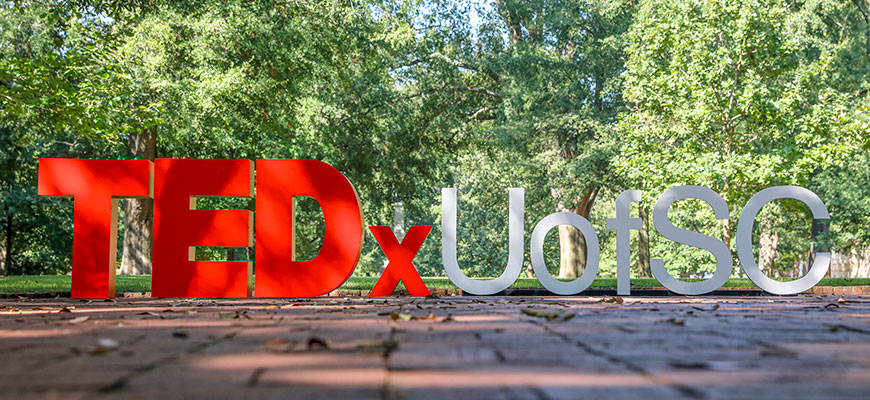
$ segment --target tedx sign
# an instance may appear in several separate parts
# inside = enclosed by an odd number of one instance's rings
[[[202,297],[223,298],[250,297],[253,270],[256,266],[255,297],[310,297],[323,295],[341,286],[351,275],[359,262],[364,234],[364,222],[359,197],[351,182],[338,170],[322,161],[301,159],[201,159],[105,160],[44,158],[39,160],[38,195],[74,197],[74,230],[72,268],[72,298],[114,298],[118,198],[153,198],[152,296],[159,297]],[[530,244],[531,263],[537,278],[546,289],[558,295],[573,295],[588,289],[597,275],[600,253],[598,235],[589,221],[576,213],[556,212],[542,219],[533,229]],[[685,282],[668,274],[663,258],[649,260],[653,276],[666,288],[678,294],[695,295],[708,293],[721,287],[732,274],[733,263],[729,247],[719,239],[672,225],[667,214],[672,203],[684,199],[698,199],[710,205],[718,219],[729,219],[729,205],[713,190],[699,186],[676,186],[664,192],[654,205],[653,218],[655,228],[664,238],[708,251],[716,258],[716,269],[710,278],[699,282]],[[493,279],[475,279],[464,275],[457,262],[457,190],[442,188],[442,264],[451,282],[467,293],[487,296],[507,289],[521,274],[525,252],[524,189],[509,188],[509,257],[503,273]],[[754,219],[766,203],[787,197],[807,204],[815,219],[829,219],[828,211],[819,197],[812,191],[796,186],[775,186],[759,191],[743,206],[736,232],[737,253],[743,271],[760,288],[772,294],[796,294],[812,288],[828,272],[831,253],[817,252],[807,275],[793,281],[779,282],[764,275],[755,261],[752,245]],[[433,227],[412,225],[400,243],[389,226],[370,226],[370,230],[390,261],[369,296],[389,296],[401,280],[412,297],[431,294],[411,262]],[[587,264],[584,274],[570,282],[556,280],[546,269],[543,252],[544,239],[549,231],[562,224],[578,228],[587,240]],[[302,262],[295,258],[293,201],[296,196],[311,196],[320,204],[325,224],[324,238],[317,257]],[[617,291],[621,296],[630,294],[629,263],[630,231],[641,229],[641,219],[629,217],[630,203],[641,201],[641,190],[625,190],[616,199],[616,217],[607,219],[606,229],[616,231]],[[196,261],[193,254],[197,246],[254,247],[256,261]],[[196,209],[197,197],[255,197],[256,211]]]

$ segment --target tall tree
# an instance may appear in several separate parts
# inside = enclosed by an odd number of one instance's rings
[[[515,160],[524,160],[512,170],[531,169],[546,179],[552,209],[577,213],[588,218],[602,188],[614,183],[609,164],[615,145],[612,128],[623,103],[618,83],[622,67],[622,39],[629,26],[631,5],[621,1],[594,1],[586,2],[498,0],[477,10],[480,24],[474,28],[465,23],[469,10],[455,4],[436,2],[429,26],[448,27],[449,33],[427,30],[421,45],[413,81],[418,85],[434,87],[420,93],[433,98],[450,98],[454,100],[448,108],[438,110],[453,112],[466,117],[459,130],[474,132],[473,147],[482,151],[503,151]],[[583,272],[586,260],[585,238],[573,227],[560,227],[560,277],[575,277]]]
[[[856,81],[866,81],[847,70],[861,67],[840,65],[844,57],[854,57],[854,53],[845,54],[844,49],[854,42],[854,17],[845,10],[846,2],[755,0],[741,2],[688,0],[679,2],[650,0],[642,3],[631,30],[625,79],[625,96],[633,105],[622,121],[624,139],[619,162],[621,173],[645,178],[655,193],[677,184],[696,184],[710,187],[722,195],[731,206],[732,217],[721,225],[722,240],[731,245],[734,218],[750,195],[767,186],[781,184],[806,184],[815,170],[840,162],[860,141],[861,133],[849,128],[848,108],[857,92],[853,92]]]

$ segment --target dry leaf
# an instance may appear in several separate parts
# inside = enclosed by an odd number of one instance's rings
[[[389,313],[391,320],[395,321],[400,319],[404,321],[408,321],[414,319],[416,319],[410,314],[393,311]]]
[[[76,308],[74,307],[63,307],[57,312],[60,313],[68,313],[72,312],[72,309]]]
[[[218,315],[221,320],[227,320],[238,319],[239,317],[239,315],[238,314],[230,313],[219,313]]]
[[[668,363],[675,368],[686,369],[710,369],[710,365],[705,362],[692,362],[676,361],[672,361]]]
[[[97,344],[90,353],[93,355],[101,355],[113,350],[115,350],[121,345],[116,341],[109,338],[97,338]]]
[[[564,312],[558,311],[538,310],[530,308],[520,309],[522,313],[527,315],[540,318],[544,318],[550,321],[556,320],[565,321],[569,320],[575,317],[578,313],[568,311]]]
[[[383,340],[373,339],[361,339],[355,341],[355,346],[357,349],[369,352],[388,352],[393,350],[398,347],[398,342],[394,340],[388,339]]]
[[[799,355],[795,352],[785,348],[780,347],[768,346],[761,351],[761,355],[767,357],[795,358]]]
[[[317,337],[310,337],[307,342],[307,347],[309,350],[326,349],[330,348],[329,342],[325,339]]]
[[[608,303],[623,304],[625,300],[621,297],[616,297],[606,298],[599,301],[601,303]]]
[[[291,352],[295,343],[294,342],[284,338],[276,338],[270,340],[266,342],[265,346],[268,351],[276,353],[286,353]]]
[[[164,319],[165,318],[161,315],[155,312],[146,311],[142,311],[144,312],[140,312],[136,314],[139,315],[146,316],[144,315],[159,317],[160,319]]]
[[[275,305],[270,305],[265,308],[267,309],[276,309],[280,308],[279,306]]]
[[[692,306],[693,309],[701,311],[714,311],[719,309],[720,307],[719,303],[714,305],[709,307],[704,307]]]
[[[71,324],[79,324],[89,320],[89,316],[80,316],[82,317],[78,317],[67,320],[68,323]]]
[[[685,320],[683,319],[679,319],[672,317],[670,318],[666,321],[676,325],[683,326],[685,325]]]

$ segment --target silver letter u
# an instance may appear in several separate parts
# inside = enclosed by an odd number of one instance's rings
[[[509,250],[507,266],[500,276],[491,280],[481,280],[470,278],[461,271],[457,259],[457,188],[442,188],[442,259],[448,277],[452,283],[465,292],[476,295],[490,295],[503,291],[512,285],[520,275],[523,266],[524,232],[524,188],[509,188]]]

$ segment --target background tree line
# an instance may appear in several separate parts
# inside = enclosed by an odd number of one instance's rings
[[[227,2],[205,1],[0,1],[0,260],[7,275],[69,272],[72,234],[72,201],[36,197],[36,174],[38,157],[127,158],[315,158],[330,163],[347,175],[360,193],[367,225],[391,225],[394,203],[403,203],[406,224],[436,225],[415,262],[425,275],[440,275],[440,187],[459,188],[459,258],[468,275],[497,276],[507,258],[507,187],[525,187],[527,240],[535,223],[553,211],[572,211],[592,220],[602,241],[602,276],[615,273],[614,238],[603,227],[619,191],[643,189],[645,199],[635,211],[648,227],[633,236],[632,253],[637,276],[649,276],[648,258],[661,257],[674,275],[701,277],[714,268],[711,254],[667,241],[656,233],[648,213],[660,193],[677,184],[707,185],[729,202],[731,219],[716,221],[708,205],[688,200],[675,204],[674,222],[721,239],[734,248],[733,228],[745,201],[763,187],[792,184],[809,187],[820,195],[833,216],[829,224],[813,223],[805,206],[784,200],[770,204],[756,222],[755,238],[761,263],[770,275],[795,275],[794,262],[807,259],[811,248],[846,249],[870,245],[870,4],[867,0],[749,0],[744,2],[687,0],[388,1],[379,0]],[[122,273],[149,273],[151,201],[123,201],[119,267]],[[560,227],[546,243],[551,272],[567,279],[581,274],[585,265],[586,239],[573,228]],[[316,254],[323,230],[316,201],[301,200],[299,255],[310,258]],[[385,259],[368,233],[358,274],[376,274]],[[205,259],[250,259],[250,249],[204,248],[197,255]],[[252,209],[254,202],[244,199],[212,199],[200,207]]]

